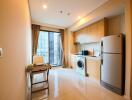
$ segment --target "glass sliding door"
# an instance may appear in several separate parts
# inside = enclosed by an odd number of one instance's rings
[[[45,63],[49,63],[54,66],[58,66],[62,65],[62,48],[61,37],[61,33],[54,32],[40,31],[38,43],[37,55],[40,55],[44,56],[44,61]]]
[[[49,32],[49,52],[50,58],[49,56],[50,60],[49,58],[50,61],[50,64],[53,65],[54,63],[54,33],[53,32]]]
[[[61,50],[62,52],[61,43],[60,44],[61,40],[60,42],[61,34],[59,33],[54,33],[56,32],[52,33],[54,32],[49,33],[52,34],[50,38],[52,42],[50,43],[51,47],[50,52],[51,50],[52,54],[50,54],[51,61],[52,63],[51,64],[55,66],[62,65],[61,60],[62,56],[61,58],[62,54]]]

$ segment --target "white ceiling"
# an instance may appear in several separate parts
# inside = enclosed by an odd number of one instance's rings
[[[68,27],[73,24],[77,21],[79,20],[78,17],[78,16],[82,17],[86,16],[86,15],[94,10],[109,0],[29,0],[30,4],[30,8],[31,12],[32,21],[44,24],[59,26],[64,27]],[[43,9],[43,5],[45,4],[47,5],[47,9]],[[61,15],[60,11],[64,11],[63,12]],[[68,17],[67,13],[71,13],[70,14]]]

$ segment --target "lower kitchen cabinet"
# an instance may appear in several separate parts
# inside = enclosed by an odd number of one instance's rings
[[[100,80],[100,72],[101,60],[91,60],[87,59],[86,64],[87,62],[87,72],[90,78],[97,79],[95,80]]]
[[[75,63],[76,57],[75,55],[71,55],[71,63],[70,61],[71,65],[71,68],[75,69],[76,67]]]

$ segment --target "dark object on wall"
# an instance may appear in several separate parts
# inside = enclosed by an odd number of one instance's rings
[[[89,55],[89,51],[87,50],[82,50],[82,55]]]

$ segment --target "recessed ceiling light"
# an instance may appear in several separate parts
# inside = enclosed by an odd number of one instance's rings
[[[68,17],[70,14],[71,13],[67,13]]]
[[[47,5],[43,5],[43,8],[46,9],[47,9]]]
[[[81,19],[81,16],[78,16],[78,19]]]
[[[61,14],[64,12],[62,10],[58,12]]]

